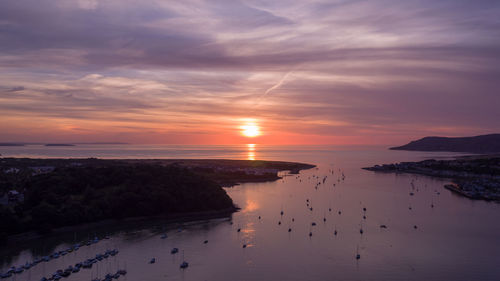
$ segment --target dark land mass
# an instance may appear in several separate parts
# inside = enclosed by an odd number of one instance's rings
[[[472,156],[462,157],[452,160],[437,160],[431,159],[418,162],[404,162],[393,164],[376,165],[372,167],[362,168],[364,169],[377,172],[390,172],[419,174],[436,177],[447,178],[451,180],[450,184],[445,185],[445,188],[469,198],[495,201],[500,202],[500,155],[484,155],[480,156]]]
[[[21,143],[0,143],[0,146],[25,146],[25,144]]]
[[[187,218],[191,220],[198,218],[228,216],[237,209],[232,200],[222,187],[244,182],[272,181],[280,178],[278,172],[287,170],[296,173],[302,169],[308,169],[315,166],[307,164],[271,161],[221,160],[105,160],[93,158],[85,159],[50,159],[0,158],[0,222],[0,238],[28,232],[46,233],[58,228],[111,220],[142,217]]]
[[[439,151],[460,152],[481,153],[479,154],[494,153],[500,153],[500,134],[490,134],[488,135],[484,135],[469,137],[459,137],[455,138],[441,137],[425,137],[402,146],[389,148],[393,150],[428,151]]]
[[[84,142],[80,143],[74,143],[72,144],[79,145],[123,145],[128,144],[130,143],[122,142]]]

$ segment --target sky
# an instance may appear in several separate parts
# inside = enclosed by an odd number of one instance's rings
[[[143,144],[401,144],[426,136],[467,136],[500,132],[500,1],[454,0],[297,1],[293,0],[220,1],[84,0],[1,0],[0,5],[0,142],[123,142]],[[250,127],[259,136],[249,137],[241,133]]]

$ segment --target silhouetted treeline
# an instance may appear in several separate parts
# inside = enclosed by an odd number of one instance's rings
[[[5,236],[11,234],[34,230],[41,232],[45,232],[55,227],[67,226],[109,219],[119,219],[129,217],[143,216],[166,215],[190,212],[212,211],[233,208],[233,202],[220,185],[211,180],[192,172],[185,168],[174,166],[144,165],[123,166],[64,168],[58,168],[53,172],[33,177],[26,183],[25,201],[13,209],[0,206],[1,235]]]

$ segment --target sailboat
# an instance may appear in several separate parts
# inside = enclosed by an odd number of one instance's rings
[[[183,253],[183,261],[180,265],[180,268],[183,269],[187,268],[189,265],[189,263],[185,261],[184,256],[184,250]]]

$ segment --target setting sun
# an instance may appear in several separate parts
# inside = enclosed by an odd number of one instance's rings
[[[251,124],[247,125],[241,126],[242,131],[241,134],[247,137],[255,137],[260,135],[260,131],[258,126],[253,124]]]

